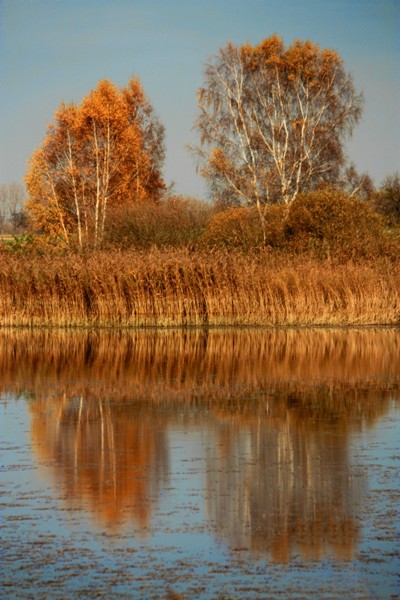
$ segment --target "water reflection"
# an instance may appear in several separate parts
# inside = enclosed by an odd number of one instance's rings
[[[122,407],[106,398],[92,397],[89,391],[83,396],[51,395],[43,397],[36,396],[30,407],[32,416],[32,443],[41,462],[55,467],[58,486],[63,489],[63,495],[70,507],[86,507],[106,526],[116,527],[132,517],[140,532],[147,531],[151,514],[151,499],[159,496],[161,487],[167,483],[168,453],[166,438],[166,426],[157,415],[134,404]]]
[[[110,332],[24,331],[0,332],[0,391],[10,391],[30,398],[32,443],[40,462],[51,466],[56,487],[63,490],[69,506],[85,507],[106,526],[116,527],[133,520],[141,531],[146,532],[163,488],[168,488],[173,467],[169,454],[169,431],[178,426],[187,430],[200,426],[203,432],[205,465],[204,502],[209,525],[233,549],[244,548],[271,555],[274,560],[285,563],[295,552],[318,560],[328,551],[342,558],[352,558],[359,534],[357,515],[365,483],[360,473],[355,472],[348,452],[351,433],[370,425],[388,409],[391,399],[399,400],[400,333],[389,330],[247,331],[174,331]]]
[[[300,554],[309,559],[320,559],[327,553],[343,559],[352,559],[358,535],[357,515],[365,482],[362,475],[353,472],[348,453],[348,429],[339,419],[334,423],[317,420],[291,406],[289,402],[283,415],[283,407],[277,413],[272,409],[268,415],[257,415],[244,421],[227,417],[215,426],[211,447],[218,450],[209,454],[207,468],[207,504],[209,517],[231,548],[249,548],[257,553],[268,552],[276,562],[288,562],[293,555]]]

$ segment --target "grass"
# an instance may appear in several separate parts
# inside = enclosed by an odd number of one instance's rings
[[[134,327],[153,326],[215,326],[219,325],[302,326],[315,325],[328,326],[400,324],[400,268],[397,263],[385,260],[338,263],[317,260],[304,256],[279,256],[266,252],[246,254],[236,251],[201,251],[154,249],[150,251],[97,252],[84,255],[33,256],[5,253],[0,255],[0,326]]]
[[[14,238],[15,237],[11,234],[6,234],[2,233],[4,234],[0,234],[0,244],[2,243],[6,243],[12,241]]]

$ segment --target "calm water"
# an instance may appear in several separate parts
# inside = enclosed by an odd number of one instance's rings
[[[10,598],[241,598],[399,599],[400,387],[400,330],[252,330],[104,332],[0,331],[0,598]]]

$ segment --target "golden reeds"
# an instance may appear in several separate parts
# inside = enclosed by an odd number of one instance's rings
[[[216,252],[154,249],[148,252],[97,252],[86,256],[74,255],[44,257],[0,254],[0,326],[181,326],[250,325],[275,326],[400,324],[400,266],[387,261],[336,264],[304,257],[280,258],[266,252],[250,254],[221,251]]]

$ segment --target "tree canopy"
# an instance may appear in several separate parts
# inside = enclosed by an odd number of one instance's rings
[[[200,145],[194,150],[200,161],[200,171],[207,180],[212,195],[219,203],[256,205],[262,214],[262,207],[272,203],[291,204],[299,193],[315,189],[322,182],[333,182],[339,180],[340,170],[346,165],[344,142],[360,119],[362,111],[362,95],[357,94],[350,74],[346,72],[341,57],[332,49],[322,49],[309,41],[304,42],[297,40],[287,48],[276,34],[253,46],[249,42],[239,47],[229,42],[216,54],[206,67],[204,83],[198,91],[199,113],[196,124],[200,137]]]
[[[42,145],[32,156],[26,178],[26,183],[29,195],[27,206],[33,226],[37,229],[62,238],[68,244],[75,239],[81,248],[86,244],[97,246],[101,242],[108,213],[110,207],[139,202],[157,200],[165,188],[161,172],[164,159],[164,128],[155,115],[138,78],[132,78],[124,89],[118,88],[109,81],[104,80],[84,98],[80,105],[62,103],[55,115],[54,121],[49,127]]]

